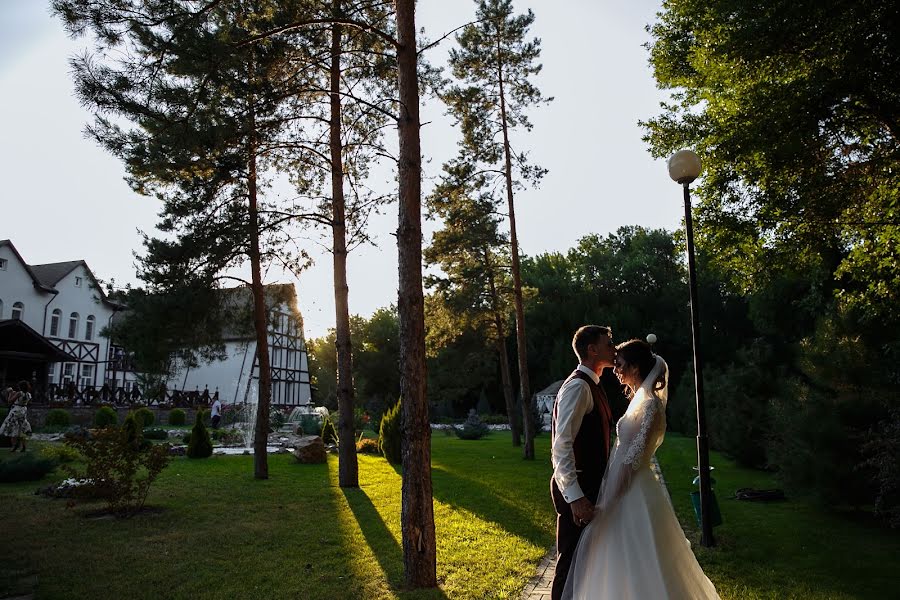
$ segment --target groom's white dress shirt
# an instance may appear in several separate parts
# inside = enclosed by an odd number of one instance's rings
[[[556,411],[555,434],[551,442],[551,460],[555,482],[566,502],[570,503],[585,496],[578,482],[573,446],[575,437],[580,429],[583,418],[595,408],[589,384],[580,378],[573,378],[563,385],[558,394]],[[595,384],[599,384],[600,378],[593,370],[579,364],[577,369],[591,377]]]

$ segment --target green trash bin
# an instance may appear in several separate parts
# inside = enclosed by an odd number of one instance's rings
[[[722,518],[718,503],[714,491],[715,478],[710,477],[710,516],[711,526],[714,527],[722,524]],[[696,519],[699,527],[701,524],[701,495],[699,490],[700,479],[699,475],[694,478],[693,483],[698,489],[690,493]],[[710,466],[710,471],[714,470],[714,467]],[[693,470],[699,470],[695,466]]]

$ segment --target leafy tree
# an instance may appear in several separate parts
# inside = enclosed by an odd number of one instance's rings
[[[707,246],[733,271],[735,278],[755,288],[778,268],[831,268],[836,296],[872,319],[890,319],[893,324],[899,316],[900,263],[892,258],[900,245],[900,192],[894,174],[898,166],[898,134],[900,130],[900,9],[895,2],[875,0],[852,3],[767,1],[752,4],[670,0],[652,27],[651,61],[659,86],[673,91],[661,115],[644,123],[653,155],[663,156],[683,146],[694,147],[704,156],[704,178],[697,190],[699,200],[698,245]]]
[[[454,86],[443,96],[462,131],[461,154],[474,164],[482,165],[496,173],[504,180],[510,225],[510,255],[513,284],[519,373],[519,396],[521,400],[525,436],[524,455],[526,459],[534,459],[534,426],[532,414],[519,251],[515,215],[514,190],[526,183],[536,185],[546,171],[528,163],[524,152],[514,152],[510,134],[520,128],[530,132],[532,126],[525,112],[526,108],[548,102],[530,80],[542,67],[536,62],[541,54],[539,39],[525,40],[528,30],[535,18],[530,10],[524,15],[514,15],[511,0],[476,0],[476,22],[465,27],[457,37],[459,48],[451,51],[449,62],[454,75],[463,85]]]

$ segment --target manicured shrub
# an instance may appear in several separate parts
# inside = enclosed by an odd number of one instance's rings
[[[48,427],[53,427],[57,428],[68,427],[71,423],[71,417],[69,412],[64,409],[55,408],[50,410],[47,414],[45,425]]]
[[[472,440],[481,439],[489,433],[489,428],[481,420],[473,408],[470,412],[468,417],[463,425],[458,427],[453,427],[454,433],[461,439]]]
[[[171,410],[168,415],[168,421],[169,425],[178,426],[184,425],[186,422],[186,414],[184,410],[176,408]]]
[[[73,462],[83,458],[78,451],[68,445],[56,444],[52,444],[42,448],[40,452],[40,456],[49,460],[52,460],[60,464]]]
[[[130,414],[121,428],[116,427],[96,430],[90,437],[71,435],[66,437],[66,443],[84,456],[85,467],[83,471],[67,465],[62,468],[73,478],[92,482],[89,490],[83,490],[86,496],[105,499],[111,512],[123,516],[129,516],[140,510],[143,506],[151,485],[170,461],[168,444],[146,445],[136,442],[140,434],[134,414]]]
[[[135,412],[129,412],[122,424],[122,428],[129,443],[130,443],[137,449],[146,448],[152,443],[148,440],[144,440],[143,429],[141,425],[141,421],[137,416]]]
[[[35,481],[41,479],[46,475],[55,469],[57,464],[55,460],[35,455],[31,453],[23,453],[7,460],[0,462],[0,483],[9,483],[25,481]]]
[[[95,427],[101,428],[118,425],[118,415],[115,409],[109,406],[103,406],[95,413],[93,421]]]
[[[334,444],[338,443],[338,436],[334,422],[330,416],[324,419],[322,425],[321,436],[325,444]]]
[[[168,433],[165,429],[157,428],[148,428],[143,431],[143,438],[151,440],[166,440],[168,437]]]
[[[196,420],[191,432],[188,444],[187,455],[190,458],[207,458],[211,456],[213,451],[212,443],[209,432],[204,423],[202,412]]]
[[[155,416],[153,412],[149,408],[143,407],[136,410],[134,414],[136,418],[140,420],[142,428],[151,427],[155,422]]]
[[[401,399],[394,406],[384,413],[380,427],[378,445],[380,451],[391,464],[401,464],[402,460],[401,443]]]
[[[356,442],[356,447],[357,453],[366,454],[379,454],[379,449],[378,440],[373,439],[369,438],[362,438]]]
[[[190,442],[191,437],[191,433],[189,432],[182,436],[182,443],[186,445],[188,445]]]

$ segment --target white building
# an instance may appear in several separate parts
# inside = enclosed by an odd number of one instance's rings
[[[80,260],[39,265],[27,265],[10,240],[0,240],[0,320],[18,318],[55,345],[77,359],[78,362],[50,363],[46,383],[66,388],[71,381],[79,390],[89,386],[100,387],[110,374],[107,368],[111,351],[109,340],[98,335],[115,313],[123,308],[108,299],[85,262]]]
[[[272,378],[271,404],[292,406],[305,405],[311,403],[311,393],[308,357],[302,329],[302,319],[296,305],[296,292],[292,284],[266,285],[267,304],[274,305],[269,314],[269,356]],[[251,323],[237,331],[226,332],[224,339],[226,360],[205,363],[193,368],[179,366],[169,381],[167,388],[203,393],[206,389],[211,397],[218,393],[223,404],[240,404],[247,401],[250,394],[256,394],[259,378],[259,363],[255,334]],[[249,304],[252,298],[248,288],[232,288],[221,292],[232,296],[231,303],[236,306]]]
[[[37,381],[44,373],[31,375],[37,384],[62,391],[62,395],[86,400],[106,385],[111,389],[121,389],[129,396],[138,378],[129,365],[128,354],[100,334],[118,312],[121,317],[127,308],[108,299],[87,264],[83,260],[28,266],[10,240],[0,240],[0,320],[19,319],[78,362],[49,363],[45,382]],[[290,284],[265,286],[272,308],[269,320],[269,350],[272,378],[272,404],[293,406],[310,404],[311,394],[308,359],[294,287]],[[253,326],[250,322],[224,334],[226,360],[204,363],[195,368],[177,367],[166,385],[171,397],[177,391],[217,394],[224,404],[244,402],[258,383],[259,369]],[[250,301],[249,289],[222,290],[236,307]]]

